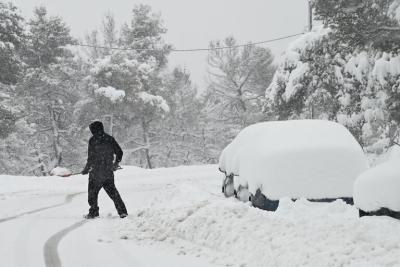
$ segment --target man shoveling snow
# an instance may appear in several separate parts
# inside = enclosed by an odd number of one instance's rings
[[[103,125],[101,121],[96,121],[89,125],[89,128],[93,135],[89,140],[87,164],[81,174],[89,174],[88,195],[88,202],[90,206],[89,213],[83,217],[87,219],[92,219],[99,216],[98,197],[99,191],[103,188],[114,203],[120,217],[123,218],[127,216],[127,211],[124,203],[118,191],[115,186],[114,179],[114,172],[118,169],[120,161],[122,160],[123,152],[119,145],[113,137],[105,133]],[[114,156],[116,154],[116,159],[113,164]]]

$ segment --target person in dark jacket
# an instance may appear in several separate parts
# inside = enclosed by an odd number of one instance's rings
[[[118,191],[115,186],[114,179],[114,175],[113,171],[117,170],[122,159],[123,152],[119,145],[113,137],[105,133],[103,125],[101,121],[95,121],[88,127],[93,135],[89,140],[87,164],[81,174],[89,174],[88,195],[88,202],[90,206],[89,213],[83,217],[88,219],[92,219],[99,216],[98,197],[99,191],[103,188],[114,203],[120,217],[123,218],[127,216],[127,211],[124,203]],[[116,156],[114,163],[114,155]]]

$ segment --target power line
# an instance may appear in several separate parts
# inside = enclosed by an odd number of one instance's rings
[[[170,52],[193,52],[200,51],[219,50],[232,48],[243,47],[253,45],[257,45],[272,42],[289,38],[297,36],[304,34],[305,33],[299,33],[292,35],[278,38],[259,42],[241,45],[231,46],[221,47],[209,48],[187,49],[177,49],[167,50]],[[164,51],[161,49],[144,49],[128,48],[108,47],[91,45],[83,44],[71,44],[74,46],[88,47],[92,48],[109,49],[115,50],[134,51]]]

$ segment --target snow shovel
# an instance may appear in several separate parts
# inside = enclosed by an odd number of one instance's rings
[[[74,173],[62,175],[57,175],[57,176],[65,178],[68,177],[81,174],[83,173],[81,172],[77,173]],[[119,170],[124,169],[121,167],[119,165],[116,171]]]

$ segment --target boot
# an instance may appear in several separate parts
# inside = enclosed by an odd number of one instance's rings
[[[99,213],[93,214],[89,213],[89,214],[82,216],[86,219],[94,219],[98,217],[99,217]]]

